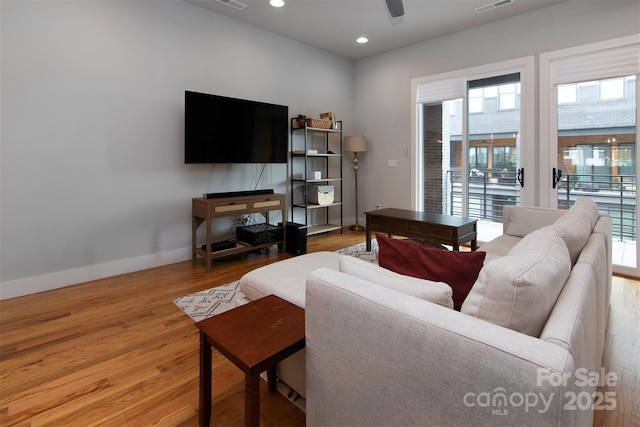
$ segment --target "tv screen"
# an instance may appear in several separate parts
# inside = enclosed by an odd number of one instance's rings
[[[286,163],[288,151],[288,106],[278,105],[194,92],[185,91],[185,163]]]

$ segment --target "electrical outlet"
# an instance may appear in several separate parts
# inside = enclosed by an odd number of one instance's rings
[[[381,208],[381,204],[376,204],[376,210],[380,210]]]
[[[244,216],[240,217],[236,217],[234,220],[234,225],[237,226],[245,226],[247,225],[249,221],[249,217],[247,216]]]

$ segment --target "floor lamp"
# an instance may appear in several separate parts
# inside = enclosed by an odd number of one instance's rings
[[[343,150],[346,152],[353,152],[353,167],[355,175],[355,189],[356,223],[348,228],[351,230],[362,231],[366,228],[358,224],[358,215],[359,211],[358,206],[358,175],[359,165],[358,154],[367,151],[367,138],[364,136],[346,136],[344,139],[344,143]]]

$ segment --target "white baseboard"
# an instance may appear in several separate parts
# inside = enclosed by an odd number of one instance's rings
[[[191,259],[192,255],[191,247],[170,251],[111,262],[52,273],[9,281],[0,283],[0,300],[10,299],[22,296],[51,290],[118,275],[179,262]]]

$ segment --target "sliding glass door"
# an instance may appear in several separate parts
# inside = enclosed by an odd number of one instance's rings
[[[523,122],[531,129],[534,93],[532,85],[523,87],[523,76],[532,74],[533,60],[524,59],[460,72],[460,76],[444,75],[448,78],[416,82],[416,161],[414,205],[417,210],[478,219],[479,241],[488,241],[502,233],[502,211],[504,206],[520,204],[525,186],[524,161],[527,157],[522,143],[524,134],[532,146],[533,132],[523,133]]]
[[[549,145],[554,158],[550,159],[550,185],[541,187],[552,208],[569,209],[578,197],[588,197],[595,201],[601,213],[609,214],[612,219],[612,259],[614,271],[639,276],[638,247],[637,151],[638,94],[639,44],[632,39],[621,39],[613,42],[542,55],[541,69],[548,74],[548,80],[542,84],[541,107],[549,111]]]
[[[637,212],[636,112],[637,108],[636,87],[636,75],[559,85],[557,103],[558,126],[557,137],[557,163],[555,171],[555,189],[557,193],[557,207],[564,209],[570,208],[578,197],[589,197],[597,203],[600,212],[611,215],[613,227],[613,263],[636,270]]]
[[[502,234],[502,213],[504,206],[520,204],[520,190],[524,184],[523,170],[520,166],[520,149],[521,95],[520,72],[467,81],[467,100],[468,104],[467,115],[467,142],[468,158],[464,172],[468,179],[466,203],[468,216],[479,220],[479,226],[487,241]],[[456,158],[456,166],[459,168],[463,166]],[[461,138],[457,144],[462,145]],[[463,212],[461,204],[459,212]]]

